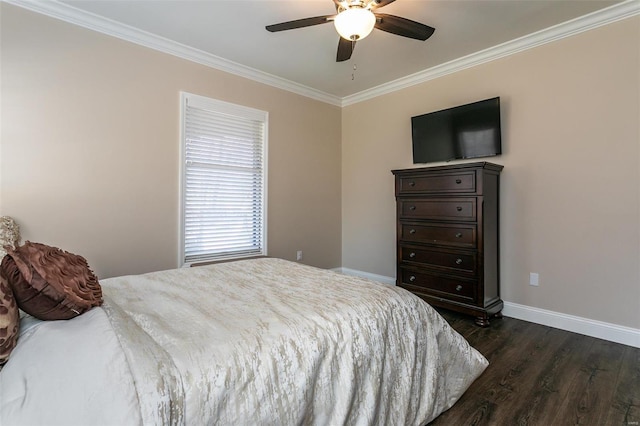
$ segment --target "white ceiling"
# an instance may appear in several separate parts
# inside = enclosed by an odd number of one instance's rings
[[[426,41],[417,41],[376,30],[368,37],[358,42],[351,60],[338,64],[335,60],[338,36],[331,23],[276,33],[267,32],[264,26],[285,21],[335,13],[333,0],[196,0],[65,0],[47,3],[97,19],[108,18],[107,25],[123,24],[184,45],[220,59],[270,77],[280,78],[338,99],[342,99],[387,83],[505,43],[614,5],[621,0],[398,0],[377,11],[411,19],[435,27],[435,34]],[[27,0],[8,0],[24,7]]]

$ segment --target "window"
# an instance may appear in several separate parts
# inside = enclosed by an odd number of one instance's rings
[[[182,124],[181,129],[181,167],[180,264],[184,266],[200,262],[260,255],[266,255],[266,156],[268,116],[266,112],[182,92],[181,97]]]

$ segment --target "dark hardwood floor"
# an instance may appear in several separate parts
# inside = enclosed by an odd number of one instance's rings
[[[590,425],[640,425],[640,349],[511,318],[492,319],[489,327],[481,328],[473,324],[472,318],[448,311],[438,309],[448,322],[490,361],[490,365],[451,409],[443,413],[430,424],[434,426],[465,425]]]

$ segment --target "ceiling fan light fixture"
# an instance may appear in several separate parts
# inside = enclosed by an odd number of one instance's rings
[[[369,35],[373,29],[376,22],[376,17],[370,10],[358,7],[351,7],[341,12],[335,17],[334,22],[335,27],[340,36],[347,40],[353,41],[362,39]]]

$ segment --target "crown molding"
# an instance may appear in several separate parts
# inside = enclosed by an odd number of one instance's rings
[[[615,5],[554,26],[454,60],[380,85],[342,98],[341,106],[344,107],[432,80],[456,72],[511,55],[599,27],[640,14],[640,0],[627,0]]]
[[[412,86],[545,44],[640,14],[640,0],[627,0],[612,6],[543,30],[395,80],[380,85],[342,98],[268,73],[263,72],[156,35],[94,14],[54,0],[45,1],[31,0],[0,0],[10,4],[143,46],[261,83],[333,105],[343,107],[351,105]]]
[[[277,76],[257,70],[166,38],[120,23],[54,0],[45,1],[31,0],[0,0],[7,3],[38,13],[76,25],[130,42],[226,72],[274,87],[337,106],[341,106],[341,98]]]

